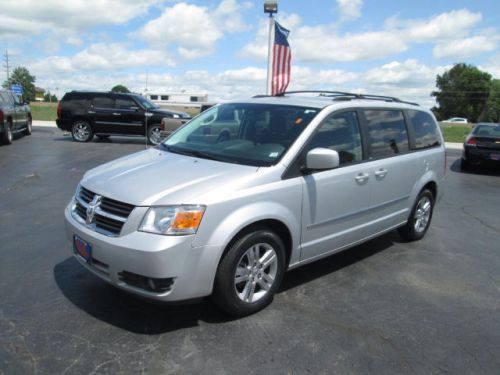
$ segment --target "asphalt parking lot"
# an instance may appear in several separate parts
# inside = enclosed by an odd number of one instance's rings
[[[449,151],[445,196],[437,207],[430,230],[424,239],[415,243],[403,243],[396,232],[288,273],[273,303],[260,313],[238,320],[231,319],[215,308],[208,299],[192,305],[170,306],[151,304],[116,290],[82,268],[72,257],[66,245],[63,211],[83,173],[94,166],[144,148],[143,140],[135,138],[114,138],[110,141],[78,144],[55,128],[35,128],[32,136],[18,139],[11,146],[0,146],[0,374],[142,373],[181,374],[359,374],[363,373],[388,374],[498,374],[500,370],[500,171],[488,169],[473,173],[462,173],[459,169],[459,151]]]

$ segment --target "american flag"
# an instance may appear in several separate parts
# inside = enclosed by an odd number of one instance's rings
[[[270,91],[272,96],[286,91],[290,81],[291,63],[291,50],[287,39],[290,31],[286,29],[277,22],[275,20],[274,31],[274,43],[272,53],[272,62],[271,89]]]

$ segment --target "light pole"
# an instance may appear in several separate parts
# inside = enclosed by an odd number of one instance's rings
[[[269,28],[268,51],[268,64],[267,71],[266,94],[271,96],[271,84],[272,58],[273,39],[274,31],[273,29],[274,25],[274,21],[273,14],[278,12],[278,0],[264,0],[264,13],[269,13]]]

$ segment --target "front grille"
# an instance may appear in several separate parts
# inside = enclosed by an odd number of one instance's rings
[[[101,233],[114,236],[119,235],[124,224],[134,208],[133,205],[122,202],[105,197],[101,197],[100,204],[96,207],[93,221],[90,224],[86,223],[87,217],[87,209],[96,196],[97,194],[81,186],[80,189],[76,196],[76,203],[73,210],[76,215],[81,219],[80,221],[89,227]]]

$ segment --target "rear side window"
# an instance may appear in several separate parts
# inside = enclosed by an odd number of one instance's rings
[[[391,156],[409,151],[408,135],[404,118],[402,111],[396,110],[365,110],[364,112],[368,127],[369,142],[371,151],[370,156],[373,158],[379,158]]]
[[[339,154],[340,165],[344,165],[362,161],[362,151],[361,140],[358,121],[356,112],[345,112],[340,114],[334,114],[325,119],[318,129],[311,140],[307,149],[310,150],[318,147],[331,149],[337,151]]]
[[[113,108],[114,106],[114,101],[112,98],[104,96],[96,96],[93,100],[93,106],[99,108]]]
[[[130,109],[133,107],[138,107],[138,106],[133,100],[127,99],[118,98],[115,102],[115,107],[118,109]]]
[[[440,139],[436,124],[432,116],[425,112],[413,110],[409,110],[408,113],[414,131],[415,137],[415,144],[414,148],[419,149],[431,147],[436,146],[440,144]]]

